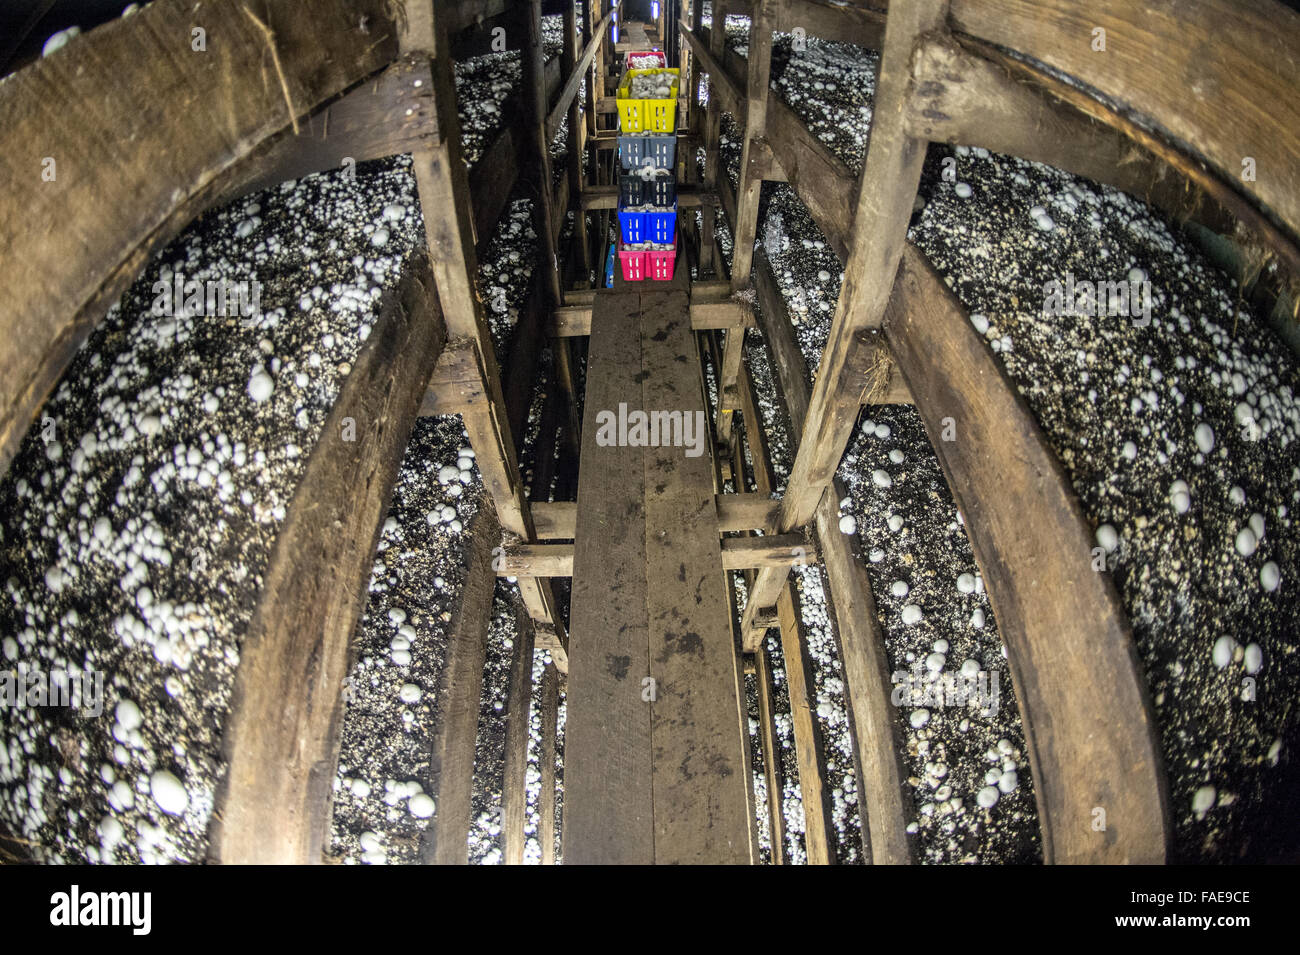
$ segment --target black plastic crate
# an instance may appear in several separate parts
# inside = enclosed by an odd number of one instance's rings
[[[637,174],[619,176],[621,206],[638,206],[646,204],[669,207],[676,202],[676,179],[673,175],[661,176],[645,179]]]

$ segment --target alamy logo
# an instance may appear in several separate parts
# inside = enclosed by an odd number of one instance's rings
[[[202,282],[193,279],[187,280],[181,272],[173,272],[171,280],[161,279],[153,283],[154,300],[151,308],[154,315],[172,317],[184,312],[190,316],[212,316],[253,318],[260,315],[261,283],[256,280],[229,281],[224,278]]]
[[[1129,277],[1128,281],[1076,281],[1072,273],[1066,273],[1064,282],[1056,279],[1050,280],[1043,285],[1044,298],[1043,316],[1113,317],[1133,317],[1135,327],[1145,327],[1150,323],[1152,301],[1151,286],[1148,280]],[[1137,270],[1129,276],[1143,274]]]
[[[898,707],[907,706],[936,708],[973,706],[981,715],[990,716],[997,710],[1000,697],[999,672],[981,670],[956,674],[926,672],[919,660],[909,672],[905,670],[895,671],[891,677],[894,687],[891,694],[891,702]]]
[[[641,447],[684,447],[686,457],[700,457],[706,448],[705,416],[703,411],[627,411],[627,403],[620,403],[617,412],[606,410],[599,411],[596,417],[596,441],[598,446]]]
[[[59,669],[48,671],[30,667],[24,662],[20,662],[16,670],[0,672],[0,708],[36,707],[67,707],[78,710],[92,717],[99,717],[103,711],[104,672],[96,670],[67,670]]]
[[[135,935],[148,935],[151,930],[151,892],[120,892],[96,891],[81,892],[78,885],[73,884],[69,892],[57,892],[51,895],[50,924],[56,926],[131,926]]]

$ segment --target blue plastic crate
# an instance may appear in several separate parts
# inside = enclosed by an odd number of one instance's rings
[[[625,244],[635,244],[645,241],[647,215],[643,212],[626,211],[620,208],[617,213],[620,225],[621,236]]]
[[[644,232],[648,234],[649,240],[656,243],[671,243],[675,241],[677,210],[676,202],[670,209],[648,211],[643,215],[646,221]]]
[[[606,261],[605,272],[605,288],[613,288],[614,282],[614,271],[616,255],[616,243],[610,242]]]

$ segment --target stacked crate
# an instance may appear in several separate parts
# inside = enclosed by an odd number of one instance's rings
[[[664,53],[656,52],[628,52],[617,94],[620,129],[618,152],[620,166],[618,214],[620,229],[618,256],[625,281],[668,280],[673,277],[677,248],[676,221],[677,213],[675,168],[676,122],[679,70],[668,68]],[[645,82],[642,77],[662,78],[657,93],[667,89],[667,96],[637,97],[633,87]]]

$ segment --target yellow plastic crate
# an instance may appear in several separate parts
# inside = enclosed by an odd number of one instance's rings
[[[661,69],[627,70],[617,92],[617,103],[619,111],[621,131],[625,133],[646,132],[657,132],[676,133],[676,117],[679,83],[679,68]],[[634,76],[665,73],[672,75],[670,96],[666,98],[636,99],[631,98],[630,87]]]

